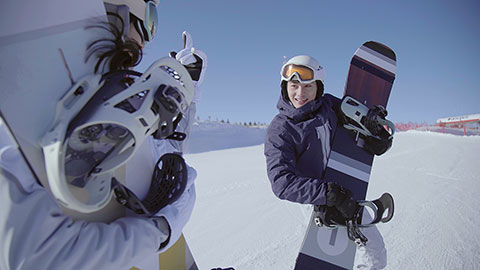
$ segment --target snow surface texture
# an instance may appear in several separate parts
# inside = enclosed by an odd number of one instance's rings
[[[267,269],[293,269],[296,257],[302,243],[310,213],[311,207],[277,199],[272,192],[266,173],[263,143],[265,129],[248,130],[241,126],[216,124],[195,125],[189,147],[196,154],[187,154],[185,159],[198,170],[197,187],[197,202],[191,219],[184,230],[185,236],[200,269],[233,266],[238,270]],[[480,222],[478,195],[480,191],[480,136],[458,136],[429,132],[409,131],[396,133],[392,150],[375,159],[368,192],[367,199],[375,199],[385,192],[390,192],[395,198],[395,216],[390,223],[377,225],[384,237],[388,255],[388,269],[480,269],[480,233],[478,229]]]

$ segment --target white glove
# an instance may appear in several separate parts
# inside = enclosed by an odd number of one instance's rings
[[[195,89],[194,103],[195,101],[197,104],[200,98],[199,87],[203,81],[207,66],[207,57],[204,52],[193,47],[193,40],[189,32],[185,31],[182,33],[182,37],[184,44],[184,49],[183,49],[177,53],[175,52],[170,52],[170,56],[173,57],[186,67],[192,78]]]
[[[166,219],[170,229],[170,234],[168,242],[164,247],[163,245],[160,251],[162,252],[166,250],[176,243],[182,233],[184,227],[190,218],[193,211],[195,201],[196,197],[194,181],[196,179],[197,173],[195,169],[187,165],[188,171],[188,178],[186,187],[184,193],[173,203],[162,208],[155,216],[158,217],[162,217]]]

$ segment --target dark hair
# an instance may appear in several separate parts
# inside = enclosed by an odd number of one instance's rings
[[[317,93],[315,99],[318,99],[323,96],[324,92],[324,85],[320,80],[316,80],[317,88]],[[281,93],[283,98],[287,101],[289,101],[289,99],[287,89],[287,81],[282,80],[281,85]]]
[[[109,12],[106,15],[111,16],[120,21],[119,24],[114,23],[109,20],[111,22],[102,22],[98,24],[85,27],[88,29],[97,28],[102,29],[111,34],[111,37],[102,38],[93,42],[88,45],[87,49],[86,62],[90,57],[94,56],[98,57],[94,72],[97,73],[101,67],[103,72],[108,62],[109,71],[130,69],[139,64],[143,56],[141,46],[133,39],[124,37],[126,33],[124,33],[124,20],[117,14]]]

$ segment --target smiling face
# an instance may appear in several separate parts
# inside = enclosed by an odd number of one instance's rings
[[[301,83],[297,80],[292,80],[287,82],[287,90],[288,96],[290,100],[295,108],[299,108],[303,106],[309,102],[315,99],[317,92],[317,85],[315,81],[308,83]]]

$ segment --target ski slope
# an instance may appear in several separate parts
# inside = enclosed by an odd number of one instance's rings
[[[193,214],[184,231],[187,240],[200,269],[233,266],[238,270],[249,269],[292,269],[304,235],[310,214],[310,207],[279,200],[272,194],[266,173],[263,143],[265,129],[251,129],[241,126],[199,123],[194,127],[190,142],[192,153],[186,155],[186,161],[197,169],[197,200]],[[478,197],[480,190],[480,136],[458,136],[428,132],[411,131],[397,133],[391,151],[375,159],[367,199],[376,199],[386,190],[395,197],[396,207],[394,219],[389,223],[377,226],[384,237],[388,255],[388,269],[480,269],[480,234],[478,228],[480,221]]]

